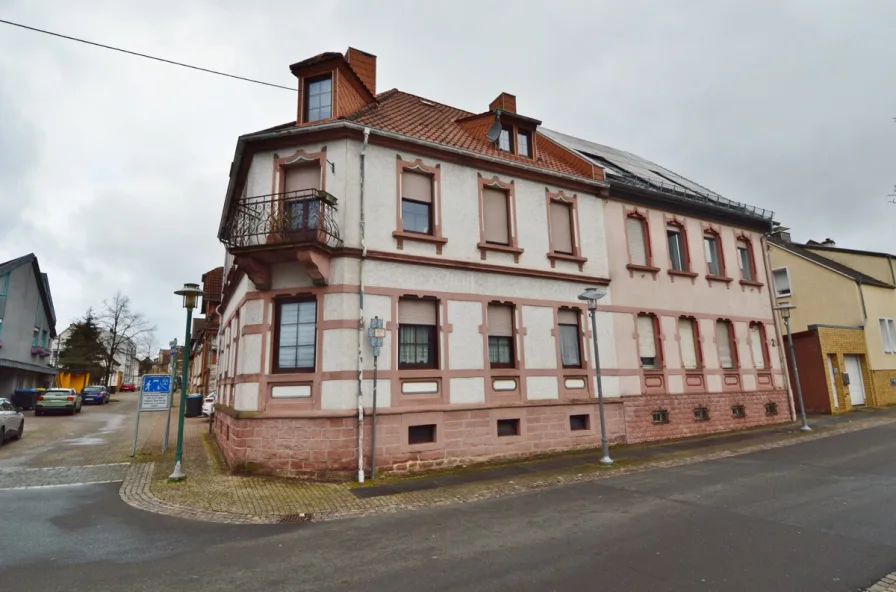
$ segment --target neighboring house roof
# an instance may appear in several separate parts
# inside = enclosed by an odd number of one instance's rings
[[[583,155],[604,169],[607,179],[611,184],[616,183],[668,193],[687,200],[765,220],[772,220],[774,213],[768,210],[751,206],[728,199],[666,168],[632,153],[592,142],[548,129],[542,128],[543,133],[557,142]]]
[[[887,253],[862,250],[853,249],[849,249],[833,246],[821,244],[810,240],[804,246],[813,250],[818,250],[851,254],[888,258],[896,258],[894,255]]]
[[[207,299],[211,302],[220,302],[222,297],[223,289],[223,282],[224,268],[222,266],[211,270],[202,275],[203,291],[203,299]]]
[[[49,282],[47,274],[41,272],[37,257],[32,253],[0,264],[0,276],[4,275],[23,265],[30,264],[34,273],[35,278],[41,297],[45,312],[49,325],[51,338],[56,338],[56,317],[49,286]]]
[[[813,252],[803,245],[782,240],[775,237],[769,237],[768,241],[782,249],[833,271],[865,285],[892,289],[896,289],[896,286],[881,281],[845,265]],[[813,245],[811,249],[818,248]]]

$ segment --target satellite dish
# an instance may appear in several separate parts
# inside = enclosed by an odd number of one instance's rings
[[[490,142],[494,143],[498,142],[500,135],[502,131],[502,126],[499,120],[496,120],[487,133],[487,137]]]

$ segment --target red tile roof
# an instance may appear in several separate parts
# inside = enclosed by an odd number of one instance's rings
[[[479,153],[501,159],[537,167],[573,176],[602,179],[602,171],[581,158],[562,148],[542,134],[537,135],[537,157],[536,161],[498,150],[496,146],[486,140],[485,134],[494,120],[490,118],[479,126],[464,125],[458,121],[476,115],[472,113],[394,89],[378,94],[376,101],[345,117],[344,119],[379,129]]]
[[[223,287],[223,267],[217,267],[202,275],[204,298],[211,302],[221,302]]]

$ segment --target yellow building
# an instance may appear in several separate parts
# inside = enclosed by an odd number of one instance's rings
[[[786,303],[794,305],[790,320],[806,407],[809,412],[840,413],[858,405],[882,406],[896,403],[896,268],[892,255],[839,248],[832,242],[799,244],[792,242],[786,230],[780,230],[769,239],[770,257],[775,293],[779,305]]]

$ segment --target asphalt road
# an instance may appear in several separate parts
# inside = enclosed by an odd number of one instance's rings
[[[448,591],[661,591],[856,591],[896,569],[896,424],[744,456],[642,473],[519,496],[387,516],[322,523],[251,527],[205,524],[149,515],[125,506],[117,499],[116,484],[0,491],[0,590],[71,591],[363,590],[369,592],[416,590]]]

